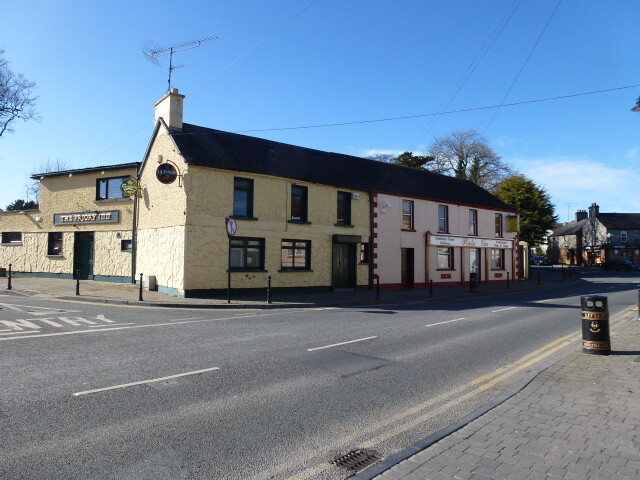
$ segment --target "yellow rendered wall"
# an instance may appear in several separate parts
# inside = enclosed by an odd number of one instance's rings
[[[364,242],[368,242],[370,234],[369,219],[369,199],[366,193],[360,192],[360,199],[352,199],[352,221],[354,228],[336,227],[337,188],[275,177],[190,166],[185,177],[185,186],[188,192],[186,247],[186,271],[185,290],[227,288],[228,242],[225,226],[225,217],[232,216],[233,206],[234,177],[254,179],[254,216],[257,220],[238,220],[238,237],[265,238],[265,272],[232,272],[232,288],[266,288],[266,275],[272,275],[272,287],[303,287],[332,286],[332,246],[334,234],[362,236]],[[311,272],[281,272],[281,242],[284,239],[311,240]],[[308,220],[310,225],[287,223],[290,216],[290,200],[291,188],[294,184],[308,187]],[[361,265],[357,264],[357,285],[368,285],[368,265]]]

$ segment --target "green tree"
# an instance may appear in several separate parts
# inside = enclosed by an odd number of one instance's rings
[[[393,160],[394,164],[416,169],[420,170],[424,170],[428,169],[428,164],[434,160],[434,157],[430,156],[422,155],[415,155],[411,152],[408,151],[401,154]]]
[[[18,211],[38,209],[39,207],[38,203],[31,201],[27,201],[19,199],[6,206],[6,211]]]
[[[547,192],[525,176],[520,174],[510,176],[498,184],[494,192],[496,196],[519,211],[521,216],[520,225],[521,239],[532,245],[543,241],[547,231],[552,229],[557,220],[552,203]]]

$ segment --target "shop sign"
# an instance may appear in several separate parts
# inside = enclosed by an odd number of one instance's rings
[[[508,249],[513,249],[513,241],[500,239],[476,237],[457,236],[445,235],[431,235],[429,243],[433,246],[460,247],[481,248]]]
[[[178,175],[176,168],[172,164],[168,163],[163,163],[157,167],[156,172],[156,176],[159,181],[164,184],[169,184],[173,183],[176,179]]]
[[[120,211],[94,211],[92,212],[79,212],[54,214],[54,225],[65,225],[88,224],[119,223],[120,219]]]
[[[121,186],[121,190],[124,196],[128,196],[131,197],[137,194],[139,189],[139,185],[138,181],[134,178],[129,178],[123,182]]]

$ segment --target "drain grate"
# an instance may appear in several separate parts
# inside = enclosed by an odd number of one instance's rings
[[[369,449],[357,449],[335,459],[332,464],[350,471],[356,473],[376,463],[382,459],[382,456],[376,451]]]

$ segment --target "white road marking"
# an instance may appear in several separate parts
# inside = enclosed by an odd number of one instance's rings
[[[91,390],[73,393],[74,396],[78,396],[112,390],[124,388],[132,386],[157,382],[175,378],[198,374],[216,370],[219,370],[219,367],[212,367],[214,368],[209,368],[195,371],[172,375],[153,379],[139,381],[130,383],[107,387]]]
[[[370,336],[372,337],[368,337],[349,341],[337,343],[335,344],[318,347],[307,349],[308,352],[324,349],[330,348],[338,346],[360,342],[373,339],[378,338],[378,336]]]
[[[133,322],[130,322],[126,323],[114,323],[106,326],[107,327],[125,325],[135,325],[135,323]],[[104,328],[105,326],[103,325],[91,325],[88,327],[93,328]]]
[[[457,318],[459,319],[455,319],[441,322],[431,324],[427,324],[426,327],[430,327],[440,325],[449,323],[454,322],[465,320],[467,318]]]
[[[511,306],[513,307],[509,307],[493,311],[490,313],[496,313],[512,309],[515,309],[519,307],[515,306]]]
[[[532,303],[543,303],[548,302],[554,300],[552,299],[546,299],[542,300],[535,301]]]
[[[49,315],[55,312],[59,313],[78,312],[80,310],[71,310],[51,308],[19,305],[3,303],[0,303],[0,307],[3,307],[15,311],[23,313],[28,313],[35,316],[42,315]]]
[[[33,330],[35,331],[14,331],[7,333],[0,333],[0,335],[14,335],[21,334],[19,335],[26,334],[33,334],[38,333],[40,332]]]

